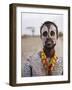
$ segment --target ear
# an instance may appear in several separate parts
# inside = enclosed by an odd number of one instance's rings
[[[40,37],[42,40],[42,35],[40,33]]]
[[[57,38],[58,40],[58,35]]]
[[[57,36],[56,34],[57,40],[59,35],[57,32]]]

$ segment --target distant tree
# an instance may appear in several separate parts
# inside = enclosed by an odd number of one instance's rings
[[[32,27],[27,27],[27,29],[28,29],[32,32],[32,36],[34,36],[35,31],[35,27],[34,27],[30,26]]]
[[[32,36],[34,36],[35,30],[34,26],[32,29]]]

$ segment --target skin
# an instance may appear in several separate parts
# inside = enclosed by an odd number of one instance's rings
[[[50,25],[43,25],[41,32],[41,35],[40,36],[42,40],[43,44],[43,49],[45,53],[48,58],[52,57],[54,55],[55,51],[54,47],[55,47],[57,39],[56,28],[53,24],[48,24]],[[54,33],[54,34],[53,35],[53,33]],[[44,36],[44,34],[45,34],[45,35]]]

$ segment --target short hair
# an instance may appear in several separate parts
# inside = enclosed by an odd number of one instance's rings
[[[41,35],[41,31],[44,25],[48,26],[50,29],[50,25],[54,25],[56,28],[56,34],[58,39],[58,29],[57,25],[53,22],[49,21],[45,21],[47,22],[44,22],[40,28],[40,33]]]

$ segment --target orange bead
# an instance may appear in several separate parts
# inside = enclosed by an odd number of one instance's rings
[[[43,64],[45,64],[45,60],[42,60]]]

